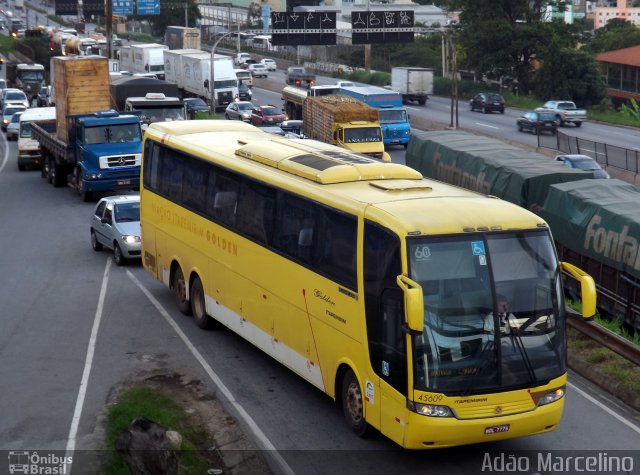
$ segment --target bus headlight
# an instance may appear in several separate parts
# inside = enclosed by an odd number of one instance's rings
[[[428,404],[415,403],[410,401],[408,404],[409,409],[417,413],[418,414],[433,417],[453,417],[453,412],[447,406]]]
[[[541,396],[537,401],[537,405],[538,407],[557,401],[563,397],[565,393],[564,388],[559,388],[555,390]]]

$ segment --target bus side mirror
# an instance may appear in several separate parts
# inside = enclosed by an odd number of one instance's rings
[[[389,153],[385,152],[383,152],[382,155],[382,161],[385,162],[390,162],[392,161],[390,156]]]
[[[424,329],[424,309],[423,294],[421,286],[416,282],[402,274],[397,277],[397,283],[403,292],[404,296],[405,327],[405,331],[412,334],[421,334]]]
[[[565,262],[561,262],[560,264],[563,271],[568,273],[580,283],[582,304],[582,315],[583,319],[588,320],[595,318],[596,308],[596,289],[594,279],[582,270],[572,264]]]

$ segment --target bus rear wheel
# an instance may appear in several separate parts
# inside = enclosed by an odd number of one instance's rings
[[[177,266],[173,274],[171,285],[179,310],[179,311],[185,315],[191,315],[191,308],[190,303],[187,297],[186,290],[186,285],[183,273],[179,265]]]
[[[370,427],[364,417],[364,407],[363,398],[360,386],[356,376],[350,368],[344,375],[342,387],[342,405],[345,418],[348,426],[357,436],[362,437],[368,436],[370,432]]]
[[[197,276],[191,285],[190,298],[191,309],[195,322],[199,328],[204,329],[210,327],[211,319],[206,312],[206,302],[202,282]]]

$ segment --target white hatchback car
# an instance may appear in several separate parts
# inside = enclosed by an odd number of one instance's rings
[[[266,78],[268,76],[267,71],[267,69],[264,64],[258,63],[254,63],[256,64],[249,64],[248,69],[251,73],[253,77],[264,77]]]
[[[97,253],[105,247],[112,249],[115,263],[119,266],[124,265],[128,259],[136,259],[141,257],[140,204],[140,196],[136,195],[111,196],[102,198],[95,207],[91,220],[90,233],[92,247]]]
[[[268,71],[276,71],[277,69],[277,65],[275,61],[275,60],[269,58],[265,58],[260,61],[261,62],[259,63],[264,65]]]

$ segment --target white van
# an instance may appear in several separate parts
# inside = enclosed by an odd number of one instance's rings
[[[39,107],[28,109],[21,114],[19,122],[18,151],[17,158],[19,170],[23,170],[28,166],[33,166],[37,167],[42,165],[42,157],[39,146],[39,143],[31,138],[31,127],[32,123],[36,123],[45,130],[53,133],[56,129],[56,107]]]
[[[243,69],[233,69],[236,74],[238,81],[243,83],[250,87],[251,88],[253,84],[252,79],[252,75],[251,71]]]

